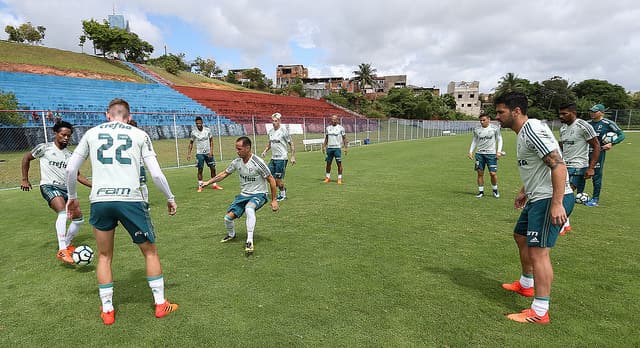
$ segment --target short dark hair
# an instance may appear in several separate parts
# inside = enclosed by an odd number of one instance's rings
[[[56,122],[53,127],[53,132],[57,133],[59,132],[61,128],[68,128],[73,134],[73,126],[71,123],[61,120],[57,122]]]
[[[491,118],[489,114],[485,112],[481,112],[481,113],[478,118],[480,119],[481,118],[485,117],[489,119],[490,121],[491,119]]]
[[[499,104],[503,104],[512,111],[516,108],[520,108],[522,114],[527,115],[528,107],[528,101],[527,96],[520,92],[507,92],[509,93],[502,94],[498,96],[494,99],[494,106],[497,106]]]
[[[562,109],[568,109],[572,111],[577,111],[577,106],[575,102],[566,102],[560,105],[559,104],[557,112],[558,111]]]
[[[134,127],[138,127],[138,126],[137,122],[133,119],[130,119],[128,122],[128,124]]]
[[[195,119],[195,121],[203,121],[202,117],[201,116],[197,116]]]
[[[242,142],[242,146],[247,146],[251,147],[252,143],[250,138],[245,136],[240,136],[242,137],[237,138],[236,142]]]

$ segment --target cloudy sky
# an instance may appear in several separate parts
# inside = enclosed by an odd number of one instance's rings
[[[438,0],[409,1],[349,0],[300,1],[268,0],[218,0],[212,1],[176,0],[0,0],[0,26],[18,25],[27,21],[47,27],[44,45],[79,52],[78,38],[81,34],[81,20],[93,18],[101,21],[114,11],[125,16],[132,30],[155,47],[154,56],[168,53],[185,53],[188,60],[200,57],[213,59],[224,69],[257,67],[273,79],[277,64],[302,64],[309,69],[310,77],[352,77],[359,63],[370,63],[380,75],[406,74],[408,84],[445,89],[449,81],[480,81],[481,92],[490,92],[508,71],[531,81],[541,81],[558,75],[574,83],[589,79],[602,79],[622,86],[629,91],[640,91],[640,2],[633,0],[533,0],[460,0],[456,1]],[[2,31],[0,37],[5,39],[9,36]]]

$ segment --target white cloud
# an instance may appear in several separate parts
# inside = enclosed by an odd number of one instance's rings
[[[540,81],[556,75],[578,82],[590,78],[605,79],[631,90],[640,90],[639,70],[640,60],[640,4],[631,0],[621,0],[605,2],[593,0],[576,1],[560,0],[521,1],[503,0],[442,2],[399,0],[390,2],[355,0],[326,0],[322,2],[290,2],[282,0],[249,1],[245,0],[218,0],[214,2],[154,0],[130,0],[116,4],[116,11],[123,13],[136,33],[156,47],[156,53],[161,53],[162,44],[177,45],[168,41],[174,20],[180,19],[194,29],[193,35],[201,37],[208,47],[193,47],[192,52],[185,52],[189,59],[216,52],[212,58],[229,67],[259,66],[267,75],[273,75],[277,64],[303,64],[309,68],[311,77],[336,76],[350,77],[360,63],[370,63],[381,74],[406,74],[410,84],[445,88],[448,81],[479,80],[482,91],[490,91],[504,73],[513,72],[532,81]],[[35,24],[47,27],[45,45],[77,51],[82,19],[102,19],[112,12],[112,4],[97,0],[71,1],[4,0],[4,7],[0,3],[0,23],[31,21]],[[309,52],[318,53],[307,59]],[[176,38],[182,42],[189,38]]]

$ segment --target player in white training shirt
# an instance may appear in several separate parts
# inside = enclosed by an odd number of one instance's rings
[[[491,124],[488,114],[482,114],[479,118],[481,126],[473,129],[473,139],[469,150],[468,159],[474,159],[473,151],[476,149],[475,158],[475,164],[474,168],[477,172],[477,182],[479,191],[476,197],[481,199],[484,195],[484,168],[487,167],[490,173],[493,195],[495,198],[499,198],[497,171],[498,169],[498,164],[497,160],[502,156],[502,148],[503,142],[499,127]]]
[[[271,208],[275,213],[279,208],[276,196],[276,185],[275,180],[265,162],[258,156],[252,154],[251,149],[251,141],[248,137],[244,136],[237,139],[235,145],[238,158],[234,159],[224,171],[205,183],[205,186],[209,184],[223,180],[228,176],[237,171],[239,175],[241,191],[236,197],[228,209],[224,219],[227,234],[220,242],[228,242],[234,240],[236,235],[234,220],[246,213],[246,217],[247,239],[245,245],[245,252],[249,255],[254,252],[254,242],[253,238],[256,222],[256,212],[268,201],[267,196],[268,189],[271,193]]]
[[[164,296],[164,279],[156,245],[154,228],[151,222],[147,204],[140,189],[140,163],[143,162],[154,182],[167,198],[167,207],[169,215],[176,214],[177,206],[169,185],[159,166],[151,141],[147,133],[140,129],[129,125],[130,115],[129,103],[122,99],[115,99],[110,102],[107,114],[108,122],[92,128],[85,133],[70,160],[67,169],[67,177],[69,192],[67,207],[68,213],[80,212],[76,189],[76,172],[88,156],[91,161],[93,185],[90,196],[91,206],[90,222],[93,226],[98,252],[98,264],[96,270],[100,298],[102,303],[101,317],[105,325],[112,325],[116,319],[113,303],[113,277],[111,267],[113,256],[115,227],[120,224],[128,231],[134,243],[138,245],[145,259],[147,280],[152,292],[155,304],[155,317],[160,318],[176,310],[179,305],[168,302]]]
[[[75,248],[72,244],[72,240],[79,231],[84,222],[83,215],[73,215],[68,230],[66,225],[67,217],[65,206],[67,200],[66,169],[68,161],[72,153],[67,148],[74,128],[69,122],[61,121],[53,125],[54,141],[37,145],[33,150],[25,154],[22,161],[22,177],[21,190],[29,191],[33,188],[28,178],[31,160],[39,159],[41,177],[39,185],[42,197],[46,200],[49,206],[57,215],[55,226],[58,243],[58,251],[55,256],[64,262],[73,264],[72,253]],[[78,175],[78,181],[90,188],[92,183],[82,175]]]
[[[213,178],[216,174],[216,163],[213,154],[213,134],[209,128],[203,126],[203,121],[202,117],[198,116],[195,119],[196,128],[192,132],[188,149],[187,160],[191,160],[191,154],[194,142],[196,143],[196,161],[198,185],[198,192],[202,192],[204,185],[202,185],[203,177],[203,169],[205,162],[210,170],[210,177]],[[211,189],[218,190],[222,190],[223,188],[214,183]]]
[[[270,170],[275,179],[277,187],[279,188],[279,193],[277,197],[277,202],[286,199],[286,191],[284,183],[285,172],[288,162],[288,147],[291,147],[291,162],[293,166],[296,162],[295,157],[295,148],[288,131],[286,128],[281,126],[281,113],[275,113],[271,116],[273,128],[268,132],[269,142],[261,155],[264,159],[268,150],[271,149],[272,155],[269,165]]]
[[[567,168],[571,186],[578,194],[584,191],[586,180],[594,176],[596,166],[599,156],[601,150],[597,134],[593,128],[587,121],[577,118],[577,108],[575,103],[567,103],[558,107],[558,117],[563,124],[560,129],[560,139],[559,143]],[[563,235],[572,229],[568,218],[559,235]],[[590,159],[589,152],[590,145],[593,149],[594,156]]]
[[[528,99],[523,93],[511,92],[495,97],[496,117],[503,127],[512,129],[517,135],[517,162],[523,186],[514,202],[515,209],[523,209],[514,229],[514,238],[518,247],[522,272],[520,279],[512,283],[501,284],[504,289],[529,297],[535,296],[531,308],[506,316],[511,320],[523,323],[532,323],[545,324],[550,322],[548,311],[553,277],[553,270],[550,258],[550,248],[554,246],[560,230],[573,209],[574,199],[565,165],[557,142],[548,126],[536,119],[529,119],[527,115]]]
[[[344,150],[344,155],[347,155],[347,149],[348,143],[345,130],[339,123],[338,115],[332,115],[331,120],[331,125],[327,126],[325,138],[322,148],[323,153],[326,153],[326,171],[324,182],[327,183],[331,182],[330,175],[333,158],[335,159],[338,170],[338,176],[337,183],[342,185],[342,175],[343,171],[342,160],[342,155],[341,146]]]

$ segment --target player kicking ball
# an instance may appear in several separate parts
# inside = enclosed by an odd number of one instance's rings
[[[235,225],[234,220],[246,213],[246,217],[247,239],[245,245],[245,253],[250,256],[254,251],[254,231],[256,223],[256,212],[268,201],[267,193],[270,189],[271,199],[271,208],[274,212],[278,211],[279,207],[276,196],[276,182],[264,160],[252,153],[251,146],[251,141],[248,137],[244,136],[237,139],[235,146],[238,158],[234,159],[224,171],[203,184],[204,186],[221,181],[231,174],[237,171],[239,175],[241,191],[236,197],[228,209],[224,219],[227,234],[220,242],[225,243],[234,240],[236,236]]]

